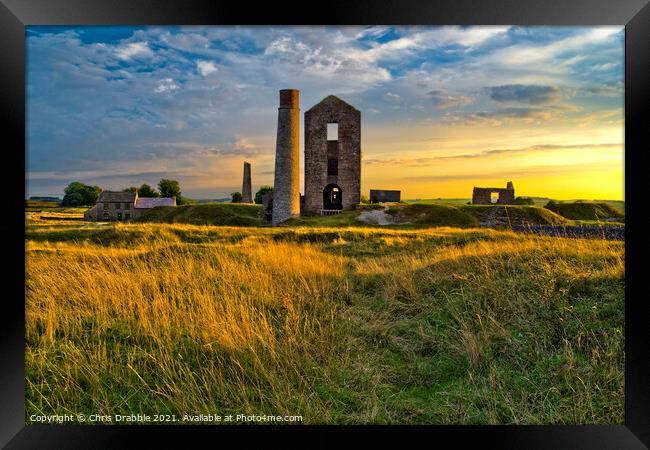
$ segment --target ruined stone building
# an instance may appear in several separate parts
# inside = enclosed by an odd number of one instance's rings
[[[401,190],[382,190],[370,189],[370,197],[369,199],[370,203],[398,202],[400,202],[401,196]]]
[[[304,155],[305,171],[304,207],[303,214],[319,214],[324,212],[351,209],[360,201],[361,141],[360,111],[337,97],[330,95],[305,112],[305,151]]]
[[[156,198],[138,197],[137,192],[107,191],[102,191],[99,195],[98,199],[95,205],[84,213],[84,219],[92,221],[124,221],[139,217],[142,213],[158,206],[176,206],[176,198]]]
[[[503,188],[488,188],[474,187],[473,189],[472,204],[483,204],[487,205],[491,204],[510,205],[514,204],[515,198],[514,189],[512,181],[508,181],[505,189]],[[497,194],[498,195],[493,198],[493,194]]]
[[[302,214],[318,214],[337,213],[346,209],[352,209],[360,200],[360,178],[361,160],[360,137],[360,111],[332,94],[305,112],[304,197],[301,202],[300,183],[299,133],[300,129],[299,91],[294,89],[280,90],[280,106],[278,110],[278,123],[276,148],[274,188],[272,198],[267,198],[264,204],[272,209],[272,224],[276,225],[290,218]]]

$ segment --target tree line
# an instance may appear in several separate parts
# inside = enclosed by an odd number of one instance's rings
[[[195,201],[182,195],[179,183],[175,180],[165,179],[161,179],[158,184],[158,191],[145,183],[138,187],[129,187],[123,190],[125,192],[137,192],[139,197],[176,197],[176,202],[178,205],[195,203]],[[96,203],[102,189],[98,186],[92,186],[76,181],[69,184],[64,190],[64,196],[62,202],[62,206],[90,206]]]
[[[125,192],[137,192],[139,197],[176,197],[176,203],[179,205],[184,205],[196,203],[196,201],[187,197],[182,196],[179,182],[175,180],[165,179],[161,179],[158,184],[157,190],[144,182],[140,187],[129,187],[122,190]],[[98,186],[92,186],[76,181],[69,184],[64,190],[64,196],[62,202],[62,206],[76,207],[79,206],[90,206],[94,205],[103,189]],[[264,194],[273,191],[273,187],[264,185],[255,193],[254,202],[261,205]],[[241,203],[242,197],[240,192],[231,193],[232,203]]]

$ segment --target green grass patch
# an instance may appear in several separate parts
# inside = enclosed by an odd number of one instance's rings
[[[569,203],[559,202],[555,202],[546,206],[547,209],[566,218],[574,220],[600,220],[608,218],[624,218],[624,213],[610,204],[602,202],[575,202]]]
[[[388,212],[403,221],[419,225],[465,227],[477,227],[495,207],[494,205],[469,205],[461,204],[457,205],[447,204],[415,204],[389,206]],[[525,206],[515,205],[503,207],[508,218],[512,224],[563,225],[571,224],[570,221],[546,209],[535,206]]]
[[[295,227],[366,227],[373,226],[358,220],[357,219],[361,211],[354,210],[352,211],[344,211],[339,214],[324,216],[317,215],[309,216],[302,216],[290,219],[283,223],[284,226]]]
[[[441,204],[407,204],[405,205],[396,205],[389,208],[389,213],[396,216],[401,220],[417,224],[423,224],[439,226],[452,226],[463,227],[478,226],[478,222],[474,216],[467,213],[457,206]]]

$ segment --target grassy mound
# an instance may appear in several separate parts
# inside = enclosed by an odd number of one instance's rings
[[[402,221],[420,225],[466,227],[478,226],[493,209],[493,205],[411,204],[406,205],[396,205],[389,208],[389,213],[396,216]],[[510,224],[561,225],[566,225],[571,222],[549,210],[535,206],[518,206],[507,206],[503,212],[508,217]]]
[[[571,224],[569,220],[547,209],[536,206],[510,205],[512,206],[505,206],[504,212],[507,216],[511,225],[518,224],[543,225],[567,225]],[[468,214],[474,216],[477,220],[482,221],[485,217],[495,206],[491,205],[463,205],[459,207]]]
[[[259,215],[261,205],[222,203],[213,203],[211,204],[187,205],[172,207],[160,207],[154,208],[141,216],[137,221],[144,222],[182,223],[208,225],[249,226],[261,225],[261,219]]]
[[[453,205],[437,204],[409,204],[405,205],[396,205],[389,207],[388,213],[398,217],[400,221],[410,222],[415,224],[441,226],[448,226],[465,227],[478,226],[479,222],[474,216]]]
[[[552,203],[546,206],[547,209],[566,218],[574,220],[598,220],[608,218],[623,218],[624,214],[608,203],[592,202],[576,202],[572,203]]]

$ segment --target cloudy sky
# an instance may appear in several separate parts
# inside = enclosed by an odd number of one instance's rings
[[[63,187],[76,180],[114,190],[147,183],[155,186],[161,177],[179,180],[184,195],[195,198],[219,198],[241,189],[242,161],[252,162],[253,188],[273,183],[275,140],[279,88],[300,89],[302,112],[332,93],[362,111],[362,195],[372,188],[401,189],[403,198],[470,198],[473,186],[500,187],[513,180],[517,194],[558,198],[623,199],[623,150],[624,32],[623,27],[58,27],[31,26],[27,28],[27,195],[62,195]]]

